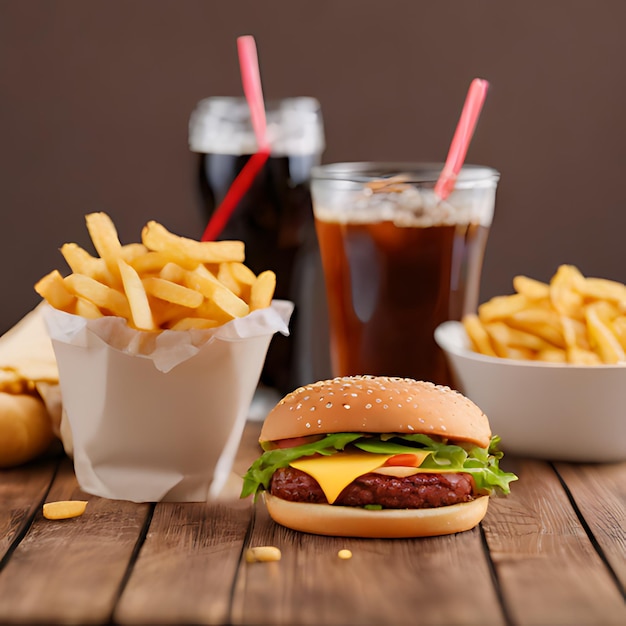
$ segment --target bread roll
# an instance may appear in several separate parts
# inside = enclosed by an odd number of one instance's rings
[[[50,417],[43,402],[35,396],[31,395],[0,392],[0,467],[5,468],[20,465],[35,458],[47,450],[54,438]]]

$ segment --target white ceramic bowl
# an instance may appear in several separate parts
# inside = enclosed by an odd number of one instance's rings
[[[469,347],[469,340],[461,323],[452,321],[441,324],[435,331],[436,342],[444,350],[459,390],[475,402],[487,415],[493,432],[502,438],[501,448],[505,452],[544,459],[583,462],[612,462],[626,460],[626,365],[580,366],[495,358],[473,352]]]

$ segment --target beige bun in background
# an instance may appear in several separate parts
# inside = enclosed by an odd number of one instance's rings
[[[284,526],[300,532],[333,536],[373,538],[402,538],[436,536],[466,531],[478,525],[487,512],[489,497],[484,495],[470,502],[427,509],[396,509],[368,510],[363,508],[310,503],[290,502],[264,492],[263,496],[269,513],[274,521]]]
[[[479,407],[460,393],[446,387],[412,379],[375,376],[354,376],[316,382],[299,388],[284,397],[270,412],[264,422],[259,439],[260,443],[296,437],[341,432],[396,433],[436,435],[458,441],[465,441],[487,449],[490,442],[491,431],[488,419]]]
[[[23,394],[12,394],[0,391],[0,467],[4,468],[16,466],[31,460],[44,452],[50,445],[54,438],[50,417],[43,402],[35,396]]]

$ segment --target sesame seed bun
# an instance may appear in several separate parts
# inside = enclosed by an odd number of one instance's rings
[[[283,398],[272,410],[265,419],[259,439],[260,443],[305,436],[342,432],[427,434],[440,436],[453,441],[466,442],[485,448],[489,445],[491,434],[488,419],[478,406],[462,394],[447,387],[410,379],[375,376],[353,376],[321,381],[298,388]]]
[[[396,509],[368,510],[364,508],[294,502],[287,501],[264,492],[264,500],[272,520],[296,531],[333,536],[376,538],[400,538],[433,536],[451,534],[468,530],[478,525],[487,512],[489,496],[481,496],[472,501],[448,506],[423,509]]]

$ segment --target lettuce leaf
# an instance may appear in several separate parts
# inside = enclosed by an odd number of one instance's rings
[[[503,455],[498,448],[500,439],[497,435],[492,438],[488,449],[477,447],[465,447],[437,440],[423,434],[391,434],[373,435],[358,433],[335,433],[327,435],[323,439],[295,447],[267,451],[255,461],[243,478],[242,498],[268,488],[272,474],[279,468],[288,466],[291,462],[301,457],[316,454],[330,455],[342,450],[350,443],[363,451],[381,454],[394,454],[411,453],[417,449],[431,452],[420,467],[427,469],[447,469],[472,474],[478,493],[489,494],[497,491],[507,495],[510,491],[510,482],[518,479],[514,474],[505,472],[499,468],[499,462]]]
[[[269,483],[272,475],[277,469],[288,466],[290,462],[302,457],[316,454],[329,455],[344,449],[346,445],[363,436],[358,433],[333,433],[320,440],[290,448],[276,449],[264,452],[252,465],[244,476],[242,491],[239,497],[243,498],[256,493],[260,490],[269,488]]]

